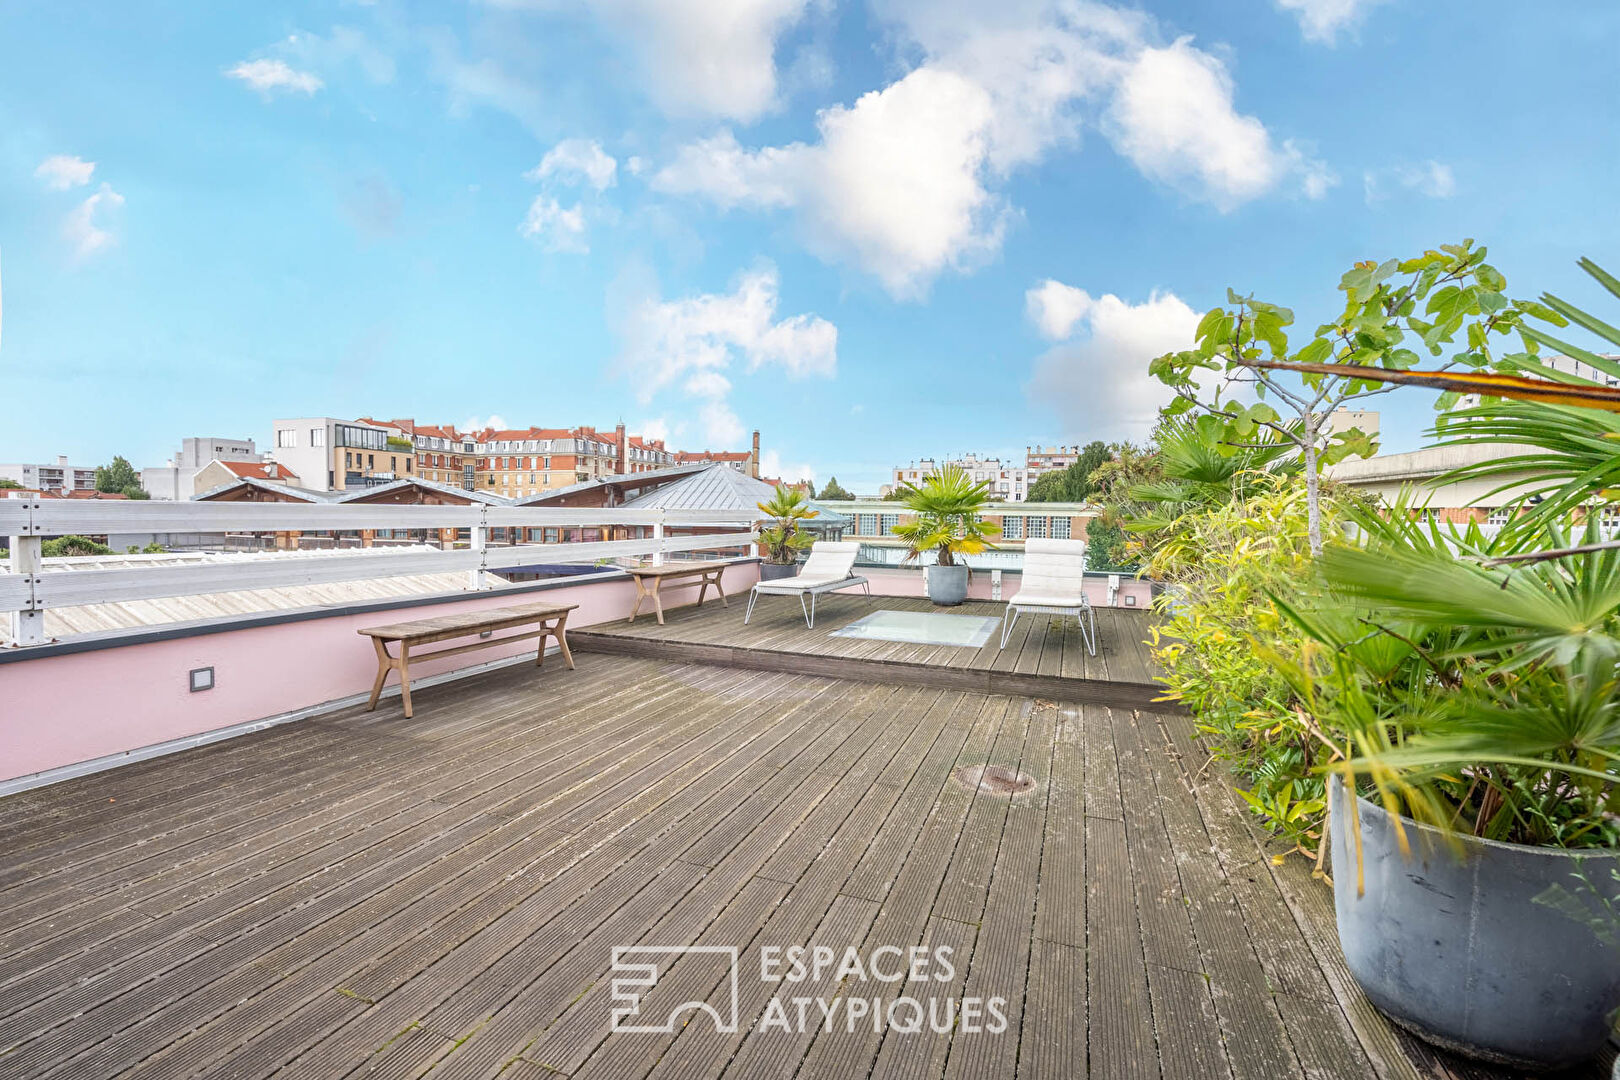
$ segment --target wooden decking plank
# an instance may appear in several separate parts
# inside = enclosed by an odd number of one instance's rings
[[[1043,845],[1034,933],[1037,939],[1083,948],[1085,944],[1085,769],[1083,727],[1088,722],[1095,722],[1096,712],[1067,705],[1053,711],[1054,733],[1047,797],[1046,833]]]
[[[1282,1026],[1281,1016],[1272,995],[1275,988],[1258,960],[1230,881],[1199,823],[1197,801],[1175,782],[1159,793],[1158,805],[1167,825],[1198,950],[1220,1024],[1232,1073],[1236,1078],[1300,1076],[1300,1066]],[[1168,767],[1168,750],[1161,741],[1159,750],[1144,753],[1141,760],[1151,771],[1162,762]],[[1150,736],[1158,725],[1149,717],[1143,721],[1142,735]],[[1127,718],[1119,718],[1120,741],[1125,741]],[[1266,933],[1266,927],[1253,927],[1257,933]],[[1142,785],[1155,782],[1144,776]]]
[[[1158,1076],[1159,1072],[1140,931],[1131,884],[1127,842],[1123,821],[1090,816],[1086,817],[1088,998],[1090,1002],[1089,1055],[1091,1073],[1100,1076]]]
[[[900,824],[885,838],[882,834],[845,889],[848,894],[883,902],[886,916],[893,918],[902,909],[920,934],[946,869],[971,802],[969,792],[951,782],[950,775],[955,769],[986,764],[995,738],[1012,706],[1002,699],[971,698],[964,702],[974,715],[966,740],[953,763],[932,757],[930,775],[918,775],[930,797],[927,811],[919,815],[916,827]]]
[[[935,1030],[933,1016],[925,1017],[922,1029],[912,1034],[890,1030],[883,1033],[871,1069],[870,1080],[935,1080],[944,1076],[947,1058],[952,1048],[954,1032],[941,1022],[942,1030]],[[945,920],[931,919],[925,930],[924,943],[929,950],[950,948],[954,973],[949,981],[929,985],[919,996],[933,999],[924,1002],[925,1008],[937,1003],[938,1015],[943,1022],[947,1002],[959,1002],[963,996],[970,958],[974,952],[977,927]],[[991,1035],[985,1033],[974,1038],[1007,1038],[1011,1034]]]
[[[1017,1080],[1048,1080],[1054,1076],[1082,1080],[1087,1076],[1087,1035],[1086,957],[1084,949],[1037,937],[1032,943],[1029,977],[1024,999],[1017,1072]]]
[[[724,1075],[730,1077],[792,1076],[814,1037],[814,1031],[769,1029],[754,1025],[744,1036]],[[876,914],[877,905],[872,902],[841,895],[834,902],[819,937],[838,952],[863,940]],[[829,1003],[837,997],[840,986],[829,970],[820,979],[810,978],[791,987],[792,995]],[[816,1006],[810,1013],[814,1017]]]
[[[645,1024],[659,1023],[677,1006],[690,1001],[716,1000],[727,1006],[732,967],[729,958],[719,954],[686,954],[658,976],[657,984],[642,996],[635,1021]],[[652,1070],[679,1033],[617,1032],[599,1040],[567,1070],[571,1076],[601,1080],[638,1080]],[[729,910],[724,923],[717,921],[699,942],[737,948],[739,958],[738,989],[758,970],[750,965],[753,943],[791,889],[787,884],[754,877],[744,889],[735,908]],[[542,1053],[537,1045],[525,1049],[525,1058]],[[690,1015],[693,1022],[711,1023],[695,1012]],[[604,1008],[599,1019],[606,1028],[608,1014]]]
[[[982,918],[996,858],[1011,799],[975,790],[968,794],[969,807],[965,821],[958,831],[954,852],[931,909],[935,917],[976,924]],[[988,755],[989,763],[1017,769],[1035,705],[1026,700],[1009,709]]]
[[[977,1080],[1016,1076],[1025,992],[1029,970],[1038,871],[1044,830],[1045,808],[1033,805],[1014,805],[1008,811],[1005,831],[996,855],[994,874],[963,995],[988,1002],[1000,998],[1008,1027],[999,1033],[987,1028],[976,1036],[960,1032],[953,1041],[945,1076]]]

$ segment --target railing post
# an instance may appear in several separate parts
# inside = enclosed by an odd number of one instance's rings
[[[665,550],[666,531],[664,511],[660,510],[658,519],[653,523],[653,537],[655,541],[655,546],[652,558],[653,565],[662,565],[665,560]]]
[[[469,570],[468,588],[476,591],[486,588],[486,578],[484,568],[484,560],[488,541],[487,506],[481,505],[478,510],[478,518],[471,528],[471,549],[478,553],[479,561],[477,566]]]
[[[9,541],[9,558],[10,570],[24,580],[29,587],[29,608],[11,613],[11,639],[14,646],[26,646],[42,644],[47,640],[44,630],[44,611],[39,596],[40,576],[42,572],[42,542],[35,525],[29,524],[30,533],[26,535],[13,535]],[[8,495],[11,499],[28,498],[14,491]]]

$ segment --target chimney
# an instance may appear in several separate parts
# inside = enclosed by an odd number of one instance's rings
[[[760,476],[760,433],[757,429],[752,432],[752,447],[749,464],[749,474],[757,480]]]
[[[625,425],[622,421],[616,425],[615,431],[617,450],[617,466],[615,471],[620,474],[627,474],[629,470],[628,442]]]

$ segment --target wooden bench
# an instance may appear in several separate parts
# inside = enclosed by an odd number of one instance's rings
[[[640,611],[644,598],[650,597],[659,625],[665,622],[660,590],[667,582],[671,588],[701,586],[695,606],[702,603],[711,584],[718,593],[724,606],[730,606],[721,584],[721,575],[727,567],[737,564],[733,561],[687,560],[668,562],[656,565],[623,567],[634,578],[637,590],[636,603],[627,621],[632,622]]]
[[[372,639],[377,654],[378,669],[366,711],[374,710],[389,671],[398,671],[405,717],[413,716],[409,667],[412,660],[423,661],[514,642],[539,638],[535,666],[542,666],[547,638],[555,639],[568,669],[575,667],[567,641],[565,629],[568,612],[578,606],[574,604],[537,603],[525,605],[446,615],[433,618],[361,629],[359,633]],[[412,655],[411,649],[436,642],[530,625],[539,624],[535,630]],[[388,643],[399,643],[399,653],[396,657],[388,651]]]

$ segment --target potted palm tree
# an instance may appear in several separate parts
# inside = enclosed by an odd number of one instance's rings
[[[906,561],[919,561],[928,551],[936,555],[936,562],[925,570],[927,594],[936,605],[953,606],[966,600],[970,569],[957,557],[977,553],[992,547],[988,539],[1001,533],[1000,525],[981,520],[980,513],[988,500],[989,483],[975,482],[961,466],[949,465],[925,478],[920,485],[901,483],[899,491],[903,505],[913,514],[912,520],[893,526],[892,533],[907,543]]]
[[[759,573],[763,581],[793,576],[796,569],[798,553],[812,546],[814,538],[799,526],[802,521],[818,516],[803,492],[795,488],[778,486],[770,500],[755,505],[772,520],[759,529],[758,540],[765,555]]]
[[[1363,547],[1329,546],[1321,559],[1323,592],[1288,609],[1315,646],[1294,673],[1307,709],[1341,753],[1329,785],[1332,869],[1339,934],[1347,965],[1374,1004],[1401,1025],[1439,1045],[1503,1064],[1536,1069],[1574,1065],[1599,1051],[1620,1005],[1620,943],[1613,926],[1620,898],[1620,549],[1541,557],[1600,542],[1595,520],[1573,544],[1556,522],[1494,539],[1474,527],[1453,535],[1408,519],[1399,506],[1386,519],[1367,513],[1359,523],[1370,536]]]

